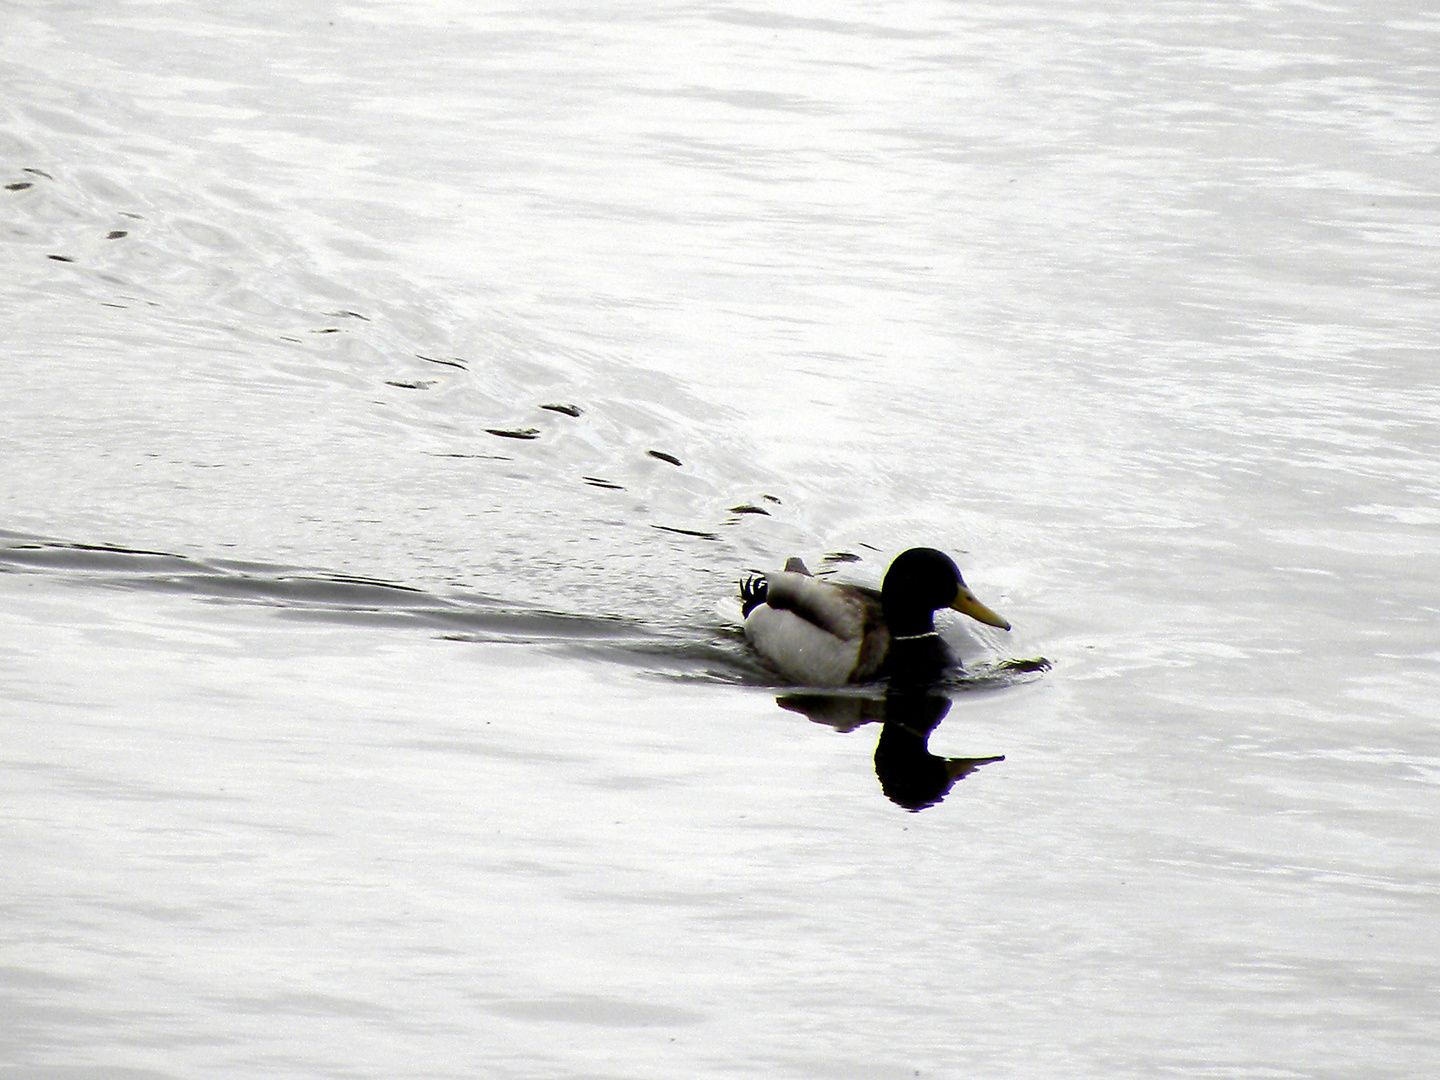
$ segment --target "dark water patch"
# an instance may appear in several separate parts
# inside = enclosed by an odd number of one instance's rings
[[[19,990],[29,992],[50,990],[57,991],[82,989],[88,984],[85,980],[17,966],[3,965],[0,969],[0,988]]]
[[[430,456],[445,458],[505,461],[514,461],[515,459],[506,455],[486,454],[455,452],[430,452]]]
[[[719,536],[712,532],[651,523],[651,527],[657,530],[709,540],[720,540]]]
[[[443,638],[481,642],[541,643],[626,638],[644,635],[639,626],[618,617],[590,616],[523,607],[489,597],[461,596],[446,597],[400,584],[353,579],[342,575],[310,573],[269,577],[250,574],[243,577],[200,573],[147,582],[130,581],[163,591],[186,592],[206,597],[272,605],[283,619],[343,624],[404,627],[417,625],[440,631]]]
[[[67,581],[118,589],[189,595],[203,599],[266,606],[285,619],[339,624],[429,628],[449,640],[495,643],[589,646],[601,643],[637,658],[649,656],[686,657],[687,644],[674,641],[675,630],[658,629],[621,616],[572,613],[516,603],[470,591],[445,595],[401,583],[368,577],[238,560],[209,559],[109,545],[71,543],[0,531],[0,573],[48,573]]]
[[[187,557],[160,552],[131,549],[117,546],[43,541],[12,543],[15,534],[0,533],[0,568],[8,567],[100,572],[121,570],[132,572],[167,572],[187,568],[194,564]]]
[[[651,449],[647,451],[648,456],[667,462],[678,467],[682,467],[683,463],[678,457],[663,451]]]
[[[679,628],[655,630],[646,637],[630,639],[621,643],[597,641],[571,641],[564,650],[572,655],[626,665],[645,675],[677,682],[772,688],[776,686],[775,676],[748,646],[738,631],[709,625],[690,629]]]

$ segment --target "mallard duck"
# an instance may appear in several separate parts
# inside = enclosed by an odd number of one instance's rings
[[[745,635],[755,649],[790,681],[810,686],[838,686],[888,675],[892,681],[932,681],[955,661],[934,627],[934,611],[947,606],[989,625],[1008,630],[1011,624],[980,602],[964,582],[952,558],[933,548],[912,548],[895,557],[879,590],[817,580],[797,557],[788,560],[784,571],[746,579],[740,586]]]

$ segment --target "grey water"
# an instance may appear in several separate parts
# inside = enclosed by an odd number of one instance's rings
[[[0,4],[0,1076],[37,1080],[195,1077],[1432,1077],[1440,1068],[1440,707],[1440,18],[1424,3],[970,3],[475,5],[423,0],[273,5],[124,1],[108,5]],[[748,651],[737,629],[736,581],[797,554],[838,577],[874,585],[892,554],[918,543],[945,549],[1014,631],[944,622],[966,674],[923,702],[787,688]]]

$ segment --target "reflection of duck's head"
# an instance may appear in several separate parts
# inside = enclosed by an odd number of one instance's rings
[[[934,612],[948,606],[986,624],[1009,630],[1009,623],[974,597],[950,556],[932,548],[914,548],[901,553],[890,565],[880,591],[816,580],[798,558],[787,562],[785,571],[742,582],[741,598],[747,638],[781,673],[795,682],[823,686],[865,681],[883,673],[905,681],[934,679],[952,660],[934,628]]]
[[[911,811],[924,809],[943,800],[954,784],[985,764],[1004,760],[1003,755],[983,758],[944,758],[930,753],[927,739],[949,710],[951,701],[939,693],[889,693],[886,698],[886,718],[874,755],[875,770],[885,795],[893,802]]]
[[[944,799],[956,782],[971,774],[982,765],[1005,760],[1003,755],[980,758],[943,758],[929,752],[927,740],[951,708],[951,698],[927,686],[897,686],[893,681],[882,699],[848,691],[790,693],[776,698],[782,708],[808,716],[811,720],[848,732],[876,720],[884,721],[874,753],[874,768],[885,796],[907,810],[917,811],[934,805]]]

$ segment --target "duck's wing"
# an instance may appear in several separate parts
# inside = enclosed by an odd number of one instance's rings
[[[766,602],[770,607],[791,612],[820,629],[844,641],[859,640],[879,618],[879,601],[870,591],[818,580],[806,573],[789,570],[767,574]]]

